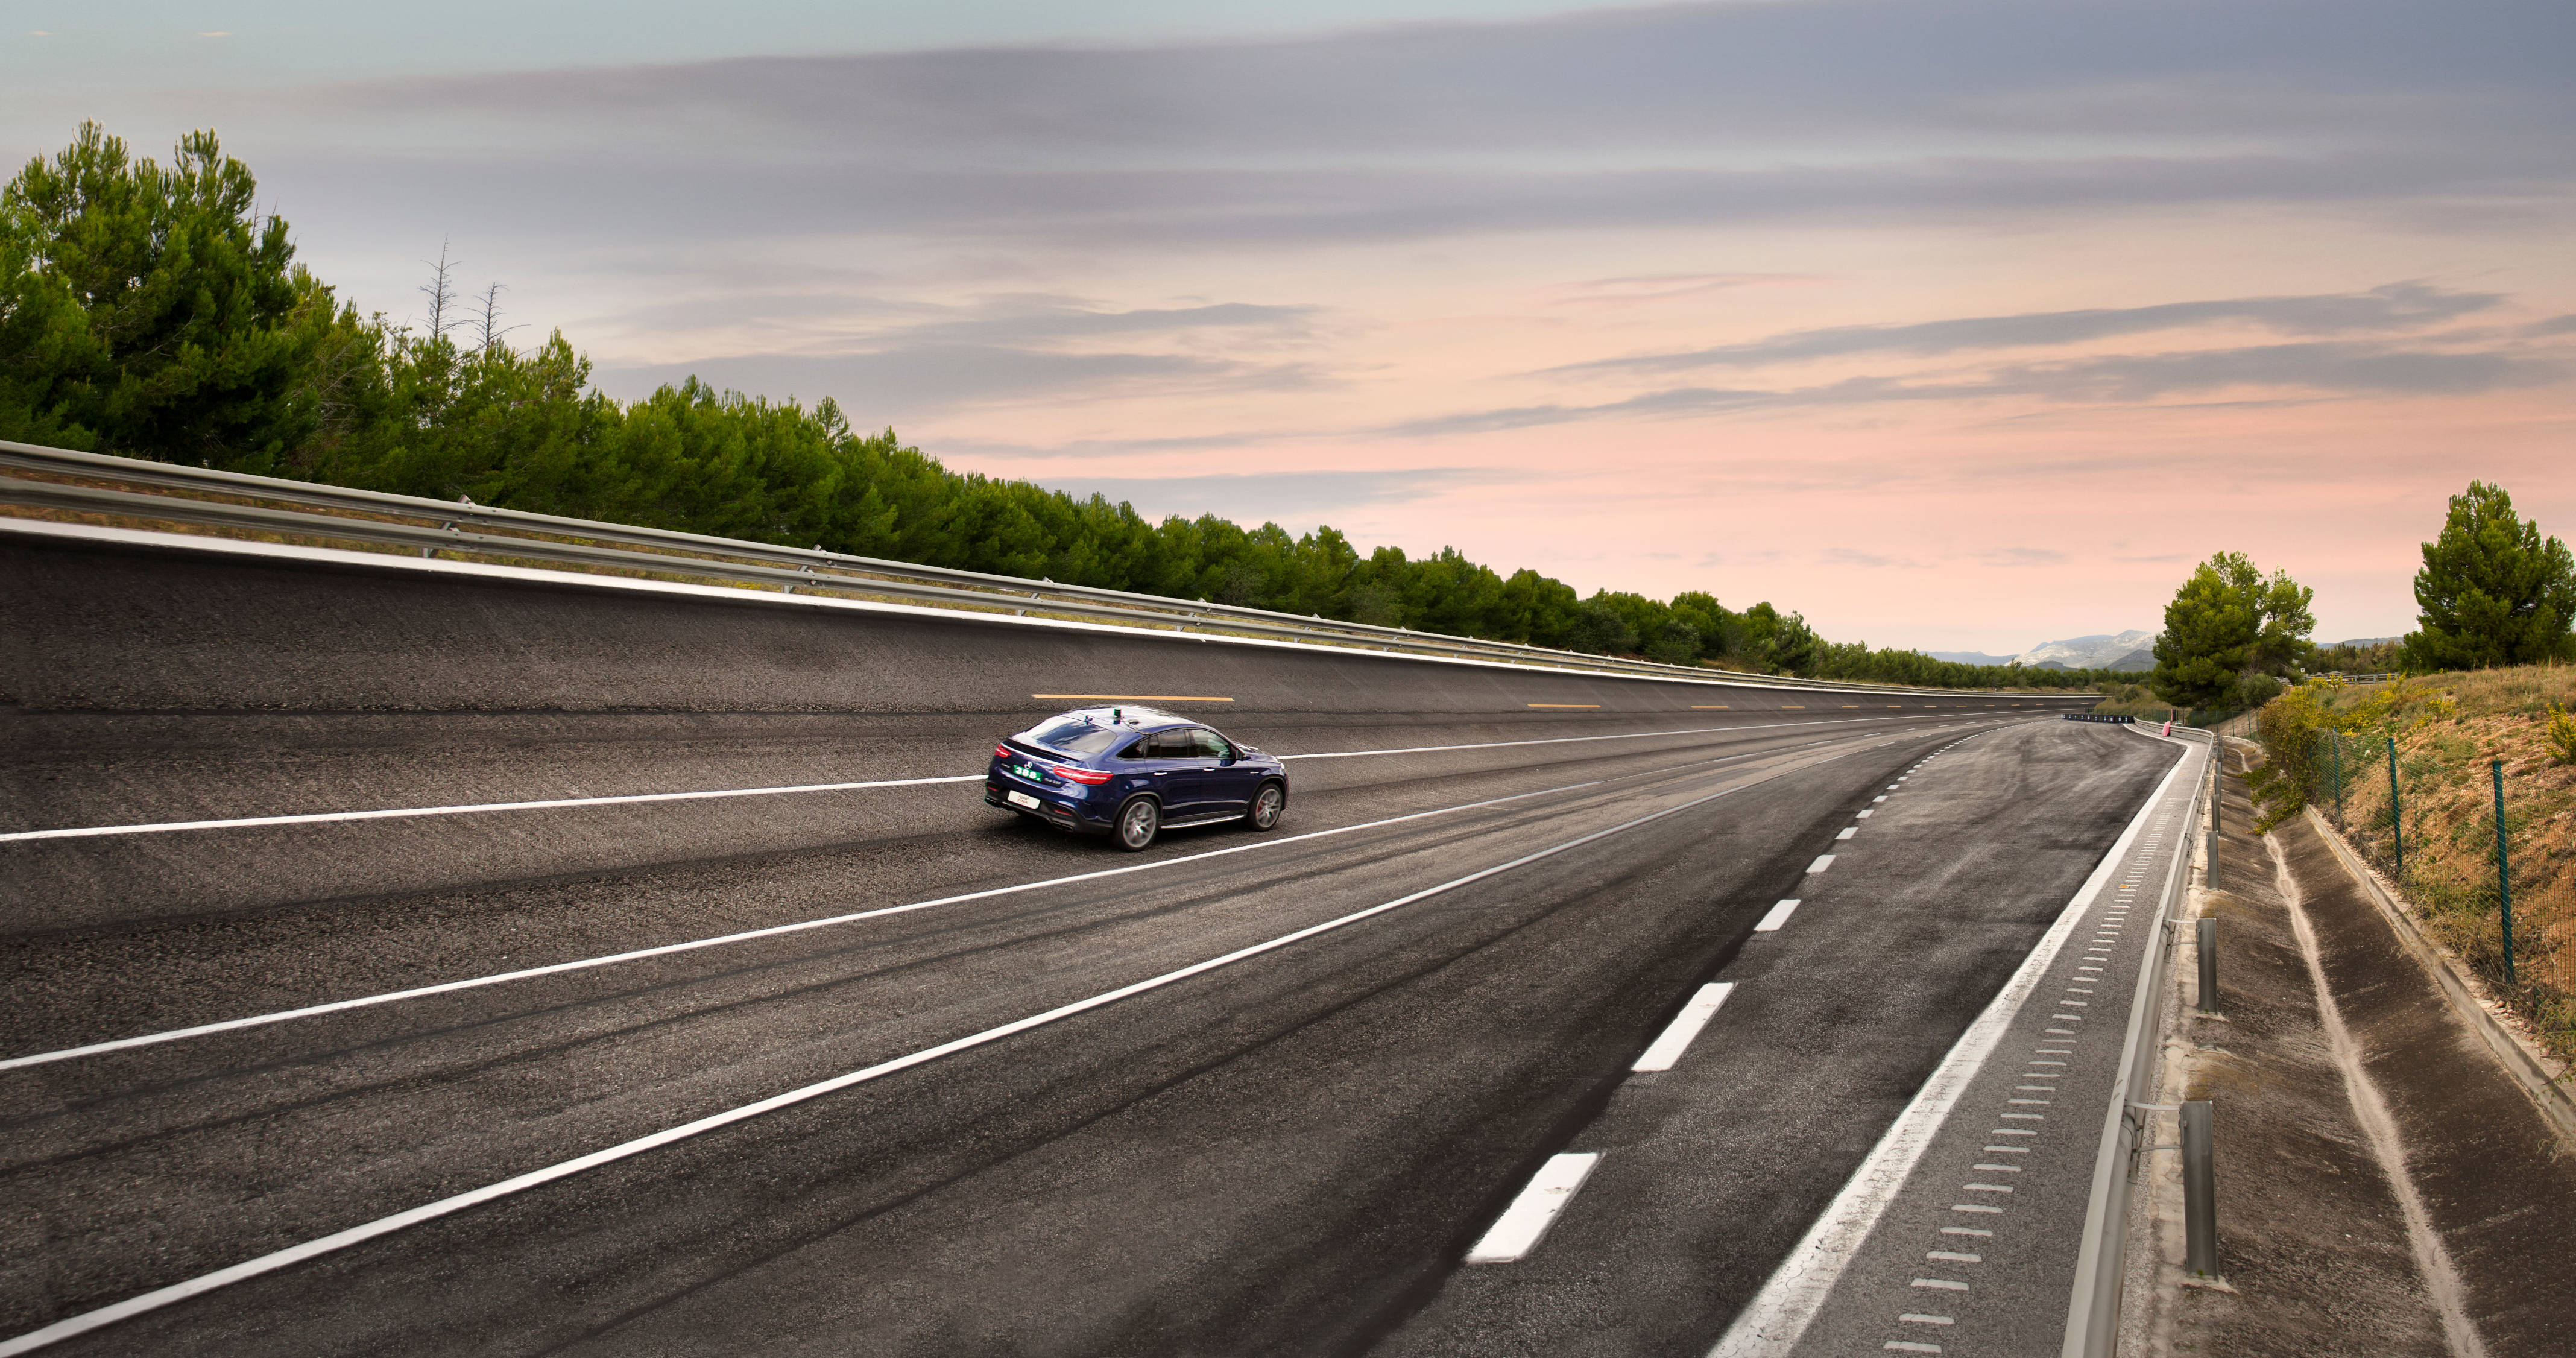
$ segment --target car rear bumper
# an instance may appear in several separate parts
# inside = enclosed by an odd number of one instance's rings
[[[1106,833],[1112,828],[1108,819],[1094,819],[1088,805],[1078,803],[1069,805],[1052,797],[1039,796],[1040,806],[1034,810],[1009,803],[1005,793],[1011,789],[998,782],[987,782],[984,799],[987,804],[1065,830],[1088,833]]]

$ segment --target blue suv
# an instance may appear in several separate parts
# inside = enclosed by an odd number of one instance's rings
[[[995,748],[986,779],[985,802],[1065,830],[1109,834],[1121,849],[1140,852],[1165,828],[1234,821],[1263,832],[1278,825],[1287,800],[1287,774],[1281,761],[1179,716],[1139,707],[1105,707],[1067,711],[1008,738]]]

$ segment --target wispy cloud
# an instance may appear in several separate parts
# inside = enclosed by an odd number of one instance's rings
[[[1791,332],[1753,341],[1687,351],[1588,361],[1546,370],[1558,374],[1668,372],[1710,367],[1746,367],[1875,353],[1934,356],[1969,350],[2058,346],[2116,337],[2229,324],[2248,325],[2280,333],[2306,335],[2417,330],[2497,305],[2503,298],[2498,294],[2454,291],[2419,282],[2401,282],[2359,293],[2246,298],[1947,319],[1909,324],[1848,326]]]
[[[2398,348],[2376,343],[2321,341],[2157,354],[2108,356],[2010,366],[1973,378],[1916,380],[1864,376],[1800,388],[1673,388],[1590,405],[1549,404],[1476,411],[1402,422],[1380,432],[1411,437],[1465,434],[1603,419],[1669,417],[1764,409],[2030,397],[2059,402],[2136,402],[2179,393],[2251,386],[2380,395],[2464,395],[2554,383],[2567,375],[2556,360],[2510,352],[2460,352]]]

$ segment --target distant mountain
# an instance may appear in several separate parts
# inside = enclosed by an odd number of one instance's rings
[[[2320,649],[2355,649],[2401,641],[2400,637],[2382,637],[2378,638],[2366,638],[2326,643],[2319,643]]]
[[[1970,665],[1999,666],[2017,662],[2031,668],[2061,670],[2091,668],[2122,672],[2142,672],[2154,669],[2152,646],[2155,633],[2134,630],[2115,634],[2100,634],[2046,642],[2018,655],[1997,655],[1979,652],[1953,651],[1925,652],[1930,658]]]
[[[2064,669],[2090,668],[2128,672],[2151,670],[2154,665],[2152,646],[2156,633],[2139,629],[2113,634],[2097,634],[2042,643],[2015,658],[2025,666]]]

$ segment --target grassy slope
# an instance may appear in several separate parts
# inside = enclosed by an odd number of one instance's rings
[[[2428,931],[2470,961],[2561,1056],[2576,1060],[2576,767],[2554,761],[2544,740],[2550,702],[2576,709],[2576,667],[2561,664],[2429,676],[2397,713],[2400,727],[2415,726],[2397,742],[2405,786],[2406,894]],[[2494,899],[2494,820],[2490,760],[2503,761],[2520,987],[2508,997],[2501,983],[2501,925]],[[2342,815],[2354,830],[2383,822],[2389,793],[2385,763],[2348,773]],[[2347,710],[2378,686],[2345,689],[2334,706]],[[2385,832],[2370,837],[2374,860],[2385,863]]]

